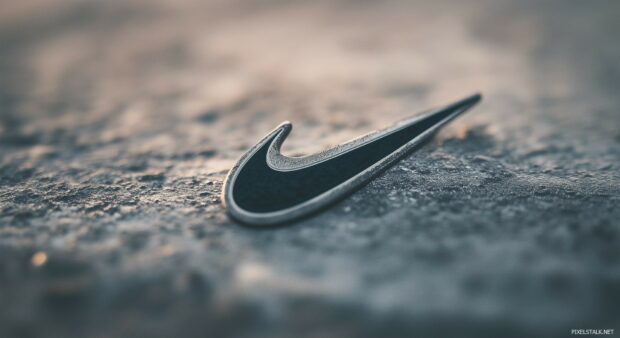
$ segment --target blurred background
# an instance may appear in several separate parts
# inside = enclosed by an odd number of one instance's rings
[[[516,336],[564,336],[579,328],[620,328],[620,65],[620,1],[579,1],[320,1],[26,0],[0,3],[0,337],[201,337]],[[283,148],[287,155],[309,154],[476,92],[483,92],[484,102],[447,127],[431,142],[355,194],[320,215],[285,228],[261,232],[230,222],[220,201],[222,180],[239,156],[284,119],[296,126]]]

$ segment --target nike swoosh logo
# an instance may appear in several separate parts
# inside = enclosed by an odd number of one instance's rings
[[[229,213],[233,218],[246,224],[266,226],[289,222],[309,215],[329,205],[351,193],[428,139],[441,127],[473,106],[482,99],[480,95],[476,94],[439,109],[408,119],[388,128],[367,135],[319,153],[302,157],[286,157],[280,153],[281,146],[292,129],[292,125],[288,122],[283,123],[271,132],[245,154],[230,171],[225,181],[223,191],[223,201]]]

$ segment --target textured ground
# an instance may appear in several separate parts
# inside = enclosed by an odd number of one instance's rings
[[[255,1],[56,1],[30,0],[0,4],[0,337],[202,336],[325,337],[411,335],[430,336],[567,336],[572,328],[620,328],[620,149],[620,1],[455,1],[451,2]],[[263,231],[241,227],[227,219],[219,197],[225,172],[243,152],[284,119],[296,126],[284,149],[287,154],[311,153],[477,91],[484,93],[483,103],[440,133],[436,139],[349,198],[316,217],[285,228]]]

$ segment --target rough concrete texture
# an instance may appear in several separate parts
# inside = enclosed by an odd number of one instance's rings
[[[136,1],[28,0],[0,4],[0,337],[199,337],[502,336],[568,336],[571,328],[620,328],[620,43],[620,1],[319,1]],[[477,91],[484,93],[484,102],[448,127],[431,142],[349,198],[315,217],[284,228],[262,231],[241,227],[227,218],[219,196],[226,171],[241,154],[284,119],[296,126],[283,151],[290,155],[317,151]]]

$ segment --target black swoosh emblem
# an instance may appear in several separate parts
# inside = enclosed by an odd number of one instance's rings
[[[224,183],[223,201],[232,217],[244,223],[255,225],[272,225],[291,221],[306,216],[323,208],[344,197],[358,188],[406,154],[427,140],[441,127],[480,101],[481,96],[476,94],[440,109],[406,120],[386,129],[372,133],[322,152],[304,157],[286,157],[280,153],[280,148],[292,128],[290,122],[284,122],[265,137],[245,154],[230,171]]]

